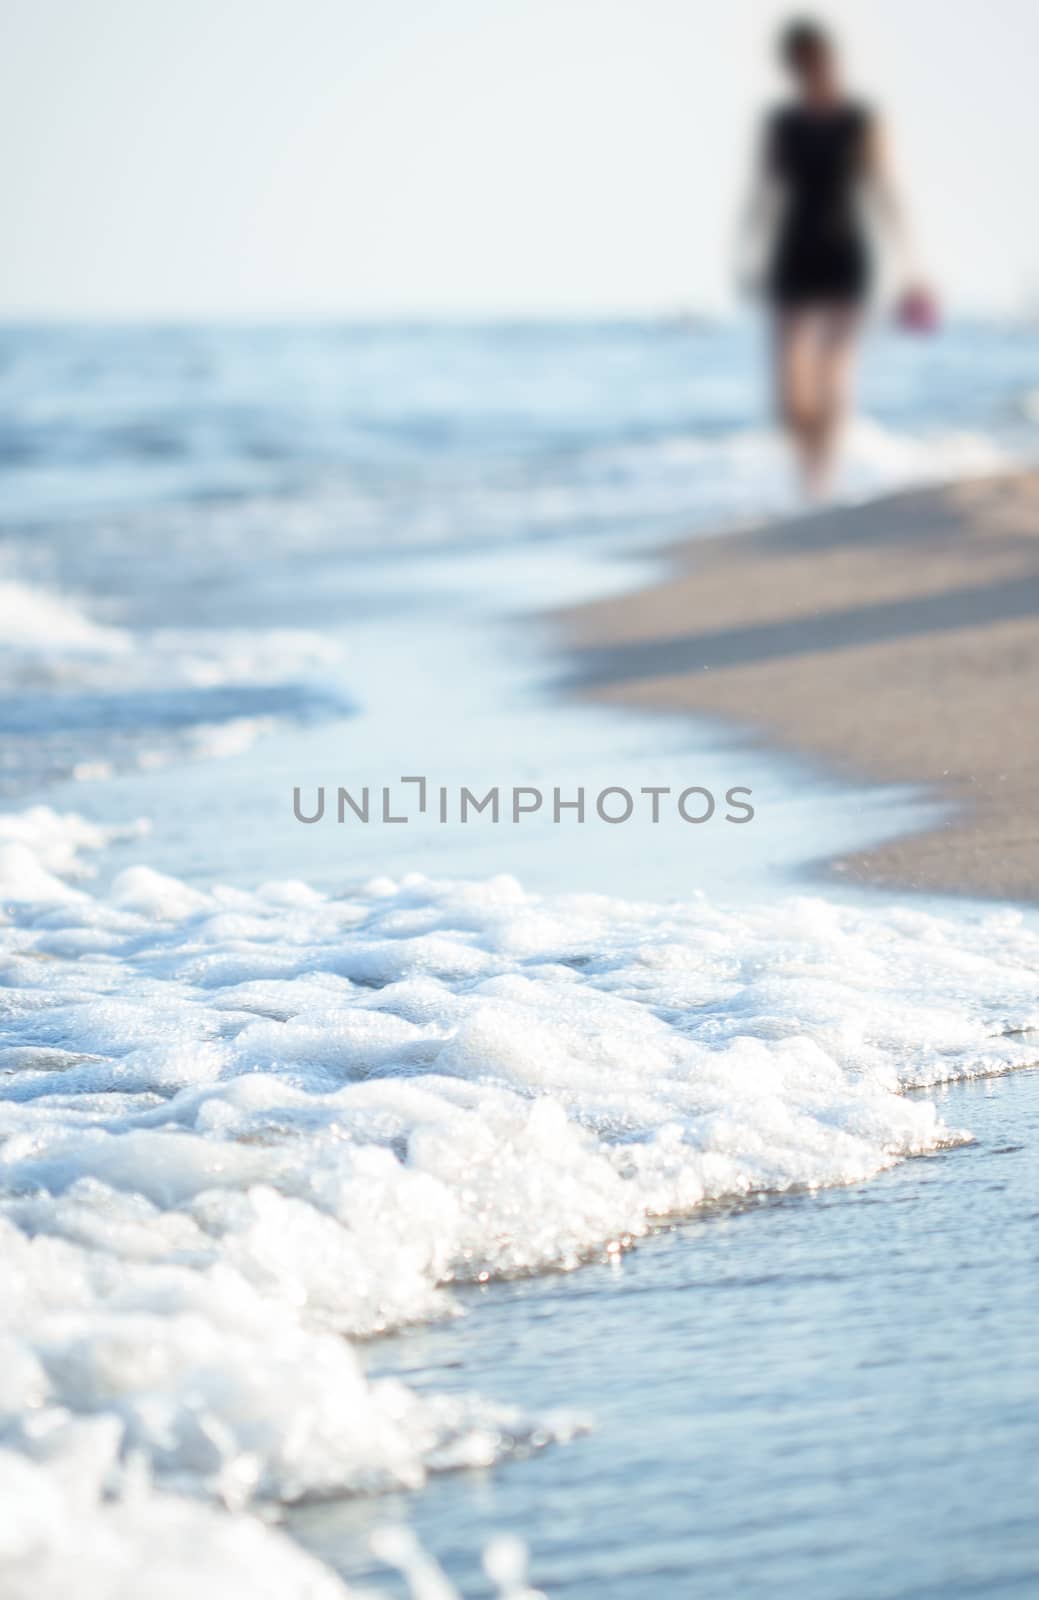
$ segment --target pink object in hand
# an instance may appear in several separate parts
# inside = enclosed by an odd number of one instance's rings
[[[896,321],[903,330],[919,333],[930,333],[936,331],[939,325],[939,309],[935,298],[929,290],[921,287],[914,287],[904,292],[898,300],[896,308]]]

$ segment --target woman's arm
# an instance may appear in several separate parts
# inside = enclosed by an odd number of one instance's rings
[[[890,242],[895,260],[897,277],[903,286],[918,284],[921,280],[918,263],[916,244],[901,193],[895,178],[887,128],[879,117],[872,115],[867,123],[865,161],[867,180],[875,211]]]
[[[768,246],[774,234],[780,199],[776,170],[774,143],[775,137],[773,119],[768,118],[758,136],[747,198],[739,220],[734,257],[735,277],[738,290],[743,294],[756,295],[762,291],[767,267]]]

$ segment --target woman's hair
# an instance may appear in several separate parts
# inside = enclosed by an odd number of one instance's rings
[[[828,51],[831,47],[831,36],[825,27],[811,19],[799,18],[785,25],[779,37],[779,54],[785,65],[795,69],[815,57]]]

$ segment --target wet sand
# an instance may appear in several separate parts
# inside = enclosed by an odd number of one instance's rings
[[[1039,473],[1022,473],[899,494],[858,506],[809,513],[784,522],[677,545],[665,580],[641,591],[559,613],[574,653],[570,686],[611,703],[718,716],[742,725],[772,746],[820,759],[834,772],[886,782],[932,784],[951,802],[947,822],[828,863],[826,870],[864,884],[1039,901],[1039,551]]]

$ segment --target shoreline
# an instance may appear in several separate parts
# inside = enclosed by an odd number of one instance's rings
[[[442,1389],[462,1382],[546,1412],[565,1406],[591,1415],[594,1427],[562,1448],[511,1461],[496,1474],[492,1494],[463,1474],[440,1473],[421,1492],[393,1502],[466,1591],[480,1581],[477,1550],[503,1526],[532,1529],[533,1580],[547,1591],[589,1600],[602,1596],[602,1571],[580,1529],[603,1530],[635,1593],[668,1597],[689,1592],[671,1573],[716,1574],[708,1595],[757,1593],[764,1563],[785,1562],[782,1592],[820,1600],[845,1592],[875,1600],[892,1593],[883,1553],[904,1539],[919,1591],[942,1593],[953,1546],[980,1540],[993,1567],[984,1575],[993,1593],[1017,1571],[1031,1522],[1014,1522],[1028,1498],[1020,1451],[988,1448],[992,1429],[1011,1429],[1034,1392],[1028,1335],[1034,1278],[1029,1272],[1028,1180],[1039,1117],[1039,1072],[1023,1067],[1000,1077],[952,1082],[941,1091],[943,1112],[972,1139],[898,1164],[864,1182],[721,1202],[663,1227],[618,1260],[585,1262],[579,1292],[566,1276],[532,1277],[465,1292],[465,1316],[390,1335],[376,1354],[372,1374],[407,1380],[416,1368]],[[370,1501],[316,1504],[288,1514],[293,1534],[359,1587],[378,1577],[366,1543],[380,1510]],[[850,1443],[859,1470],[833,1495],[834,1384],[838,1375],[862,1405]],[[976,1337],[977,1316],[998,1320],[1004,1394],[993,1402],[987,1344]],[[653,1328],[654,1381],[648,1387],[630,1382],[631,1353]],[[790,1499],[772,1492],[793,1455],[812,1491]],[[963,1433],[959,1413],[935,1398],[953,1389],[970,1412],[983,1406],[987,1426]],[[775,1421],[747,1448],[747,1429],[765,1395],[775,1407]],[[547,1502],[571,1505],[571,1517],[537,1521],[537,1508]],[[695,1485],[700,1513],[693,1519],[674,1482]],[[926,1474],[935,1492],[925,1506],[913,1487]],[[747,1539],[747,1505],[753,1507],[754,1539]],[[934,1088],[907,1097],[934,1098]]]
[[[686,539],[671,547],[664,579],[626,594],[552,612],[572,662],[566,688],[613,705],[720,718],[760,739],[763,746],[819,761],[837,777],[926,787],[949,806],[944,818],[884,843],[828,859],[821,868],[828,877],[861,886],[1039,902],[1039,751],[1031,737],[1028,707],[1039,700],[1039,471],[1021,471],[885,496],[862,504],[823,509],[733,533]]]

